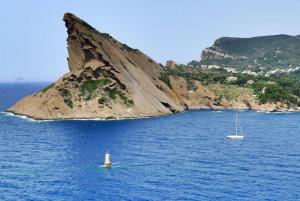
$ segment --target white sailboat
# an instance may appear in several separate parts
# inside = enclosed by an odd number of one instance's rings
[[[233,135],[228,135],[227,138],[230,139],[242,140],[244,137],[241,131],[240,130],[240,134],[238,134],[238,117],[236,112],[236,119],[235,126],[236,124],[235,134]]]
[[[108,151],[107,151],[105,155],[104,167],[107,168],[108,168],[112,167],[112,163],[110,161],[110,155]]]

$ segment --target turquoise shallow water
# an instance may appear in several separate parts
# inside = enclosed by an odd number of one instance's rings
[[[241,124],[245,133],[245,141],[228,141],[225,136],[234,132],[235,111],[227,111],[217,112],[201,110],[203,111],[193,111],[162,117],[131,120],[111,121],[52,121],[46,122],[32,121],[0,113],[0,200],[300,200],[300,128],[299,124],[300,114],[296,113],[260,113],[249,111],[239,112]],[[0,84],[0,106],[1,112],[21,97],[41,88],[46,84]],[[114,167],[109,170],[101,167],[106,149],[109,149]]]

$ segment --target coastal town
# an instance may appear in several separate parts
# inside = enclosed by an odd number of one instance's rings
[[[246,74],[256,76],[262,76],[269,77],[270,75],[279,74],[287,74],[299,71],[300,70],[300,66],[294,67],[285,67],[287,68],[279,67],[271,67],[273,68],[267,67],[259,67],[249,66],[245,69],[246,68],[232,67],[224,67],[213,64],[211,65],[202,64],[201,65],[199,61],[194,61],[190,62],[186,65],[182,64],[178,64],[174,61],[169,59],[166,63],[166,67],[169,68],[173,68],[176,66],[182,66],[204,70],[223,70],[229,73],[235,74],[238,73]]]
[[[196,67],[205,70],[218,70],[222,69],[228,72],[229,73],[242,73],[256,76],[259,75],[263,75],[267,77],[273,74],[283,74],[295,72],[300,70],[300,67],[289,67],[287,68],[275,67],[271,69],[266,67],[253,67],[251,66],[247,69],[240,69],[237,67],[221,67],[217,65],[205,65],[203,64],[198,66],[188,65],[188,67]]]

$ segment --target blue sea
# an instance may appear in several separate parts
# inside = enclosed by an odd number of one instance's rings
[[[101,121],[89,120],[81,121],[77,120],[57,121],[35,121],[6,114],[3,111],[0,115],[0,200],[104,200],[248,200],[300,200],[300,113],[260,113],[252,111],[226,111],[216,112],[208,110],[198,110],[160,117],[139,119]],[[4,110],[21,98],[45,87],[48,83],[28,83],[26,84],[0,84],[0,111]],[[237,112],[246,138],[242,141],[232,141],[225,139],[226,135],[234,133],[235,112]],[[102,166],[106,150],[110,151],[113,168],[105,170]]]

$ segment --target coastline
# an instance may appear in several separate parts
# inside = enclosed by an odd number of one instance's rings
[[[39,122],[62,121],[115,121],[130,120],[143,119],[161,117],[170,116],[176,114],[192,111],[210,110],[210,111],[214,112],[231,111],[229,110],[242,111],[251,111],[261,113],[267,113],[278,114],[291,113],[300,112],[300,110],[267,110],[247,109],[243,108],[225,107],[220,107],[216,108],[210,107],[204,107],[202,108],[196,108],[188,109],[178,112],[167,114],[162,114],[145,116],[127,117],[123,117],[103,118],[96,117],[94,118],[67,118],[47,119],[38,119],[31,116],[30,115],[20,114],[10,111],[4,111],[0,112],[8,116],[11,116],[23,119],[30,121]]]
[[[128,117],[110,118],[66,118],[48,119],[37,119],[30,116],[29,115],[19,114],[9,111],[4,111],[0,113],[2,113],[6,115],[23,119],[36,122],[41,122],[60,121],[113,121],[130,120],[143,119],[159,117],[168,116],[173,114],[175,113],[170,114],[160,115],[144,116],[134,117]],[[183,112],[179,112],[177,113],[181,113]],[[187,111],[182,111],[185,112]]]

